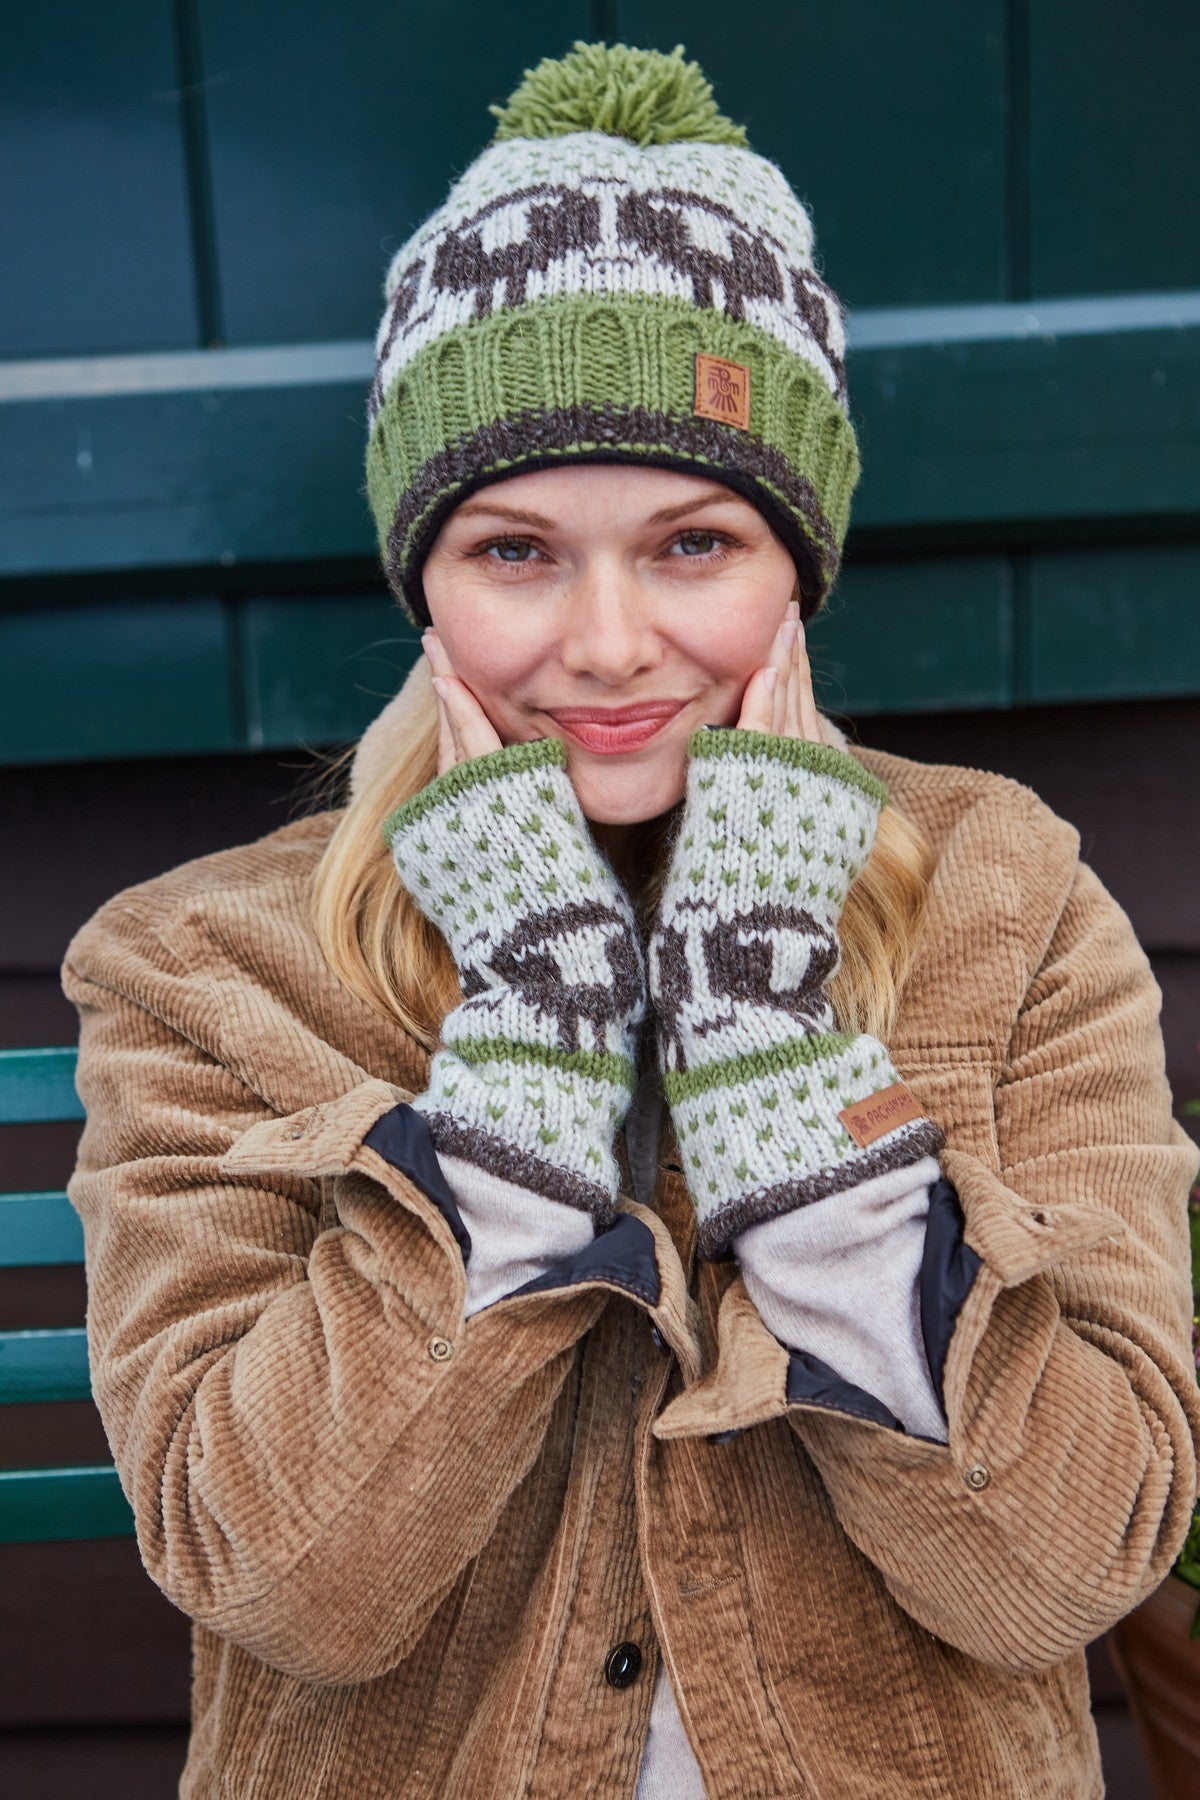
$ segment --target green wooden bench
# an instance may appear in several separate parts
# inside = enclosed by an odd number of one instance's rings
[[[0,1544],[132,1536],[133,1518],[112,1465],[15,1469],[0,1472]],[[85,1329],[81,1327],[0,1332],[0,1405],[87,1400],[90,1390]],[[64,1192],[0,1193],[0,1268],[25,1268],[82,1263],[84,1254],[82,1227]],[[80,1120],[84,1114],[74,1088],[76,1053],[73,1047],[0,1052],[0,1125]]]

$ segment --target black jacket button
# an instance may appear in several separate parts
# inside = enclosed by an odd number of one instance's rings
[[[623,1642],[611,1649],[605,1661],[604,1670],[606,1681],[615,1689],[623,1689],[631,1685],[638,1677],[642,1663],[642,1653],[639,1647],[631,1642]]]

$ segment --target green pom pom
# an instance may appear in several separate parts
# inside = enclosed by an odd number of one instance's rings
[[[591,130],[626,139],[642,147],[685,141],[748,147],[745,130],[728,119],[718,108],[699,64],[685,61],[683,46],[677,46],[669,56],[661,52],[577,41],[570,54],[560,60],[544,59],[536,69],[529,70],[505,106],[489,108],[498,121],[495,142],[516,138],[547,138]]]

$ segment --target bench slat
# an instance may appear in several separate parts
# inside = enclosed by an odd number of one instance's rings
[[[56,1122],[83,1119],[84,1112],[73,1085],[78,1052],[72,1047],[0,1051],[0,1124]]]
[[[56,1402],[89,1398],[91,1393],[85,1330],[81,1327],[60,1329],[0,1332],[0,1404]]]
[[[84,1261],[84,1240],[81,1222],[63,1191],[0,1194],[0,1268],[33,1267],[78,1264]]]
[[[80,1466],[0,1472],[0,1543],[6,1544],[132,1536],[134,1529],[132,1514],[121,1490],[115,1469],[110,1466]]]

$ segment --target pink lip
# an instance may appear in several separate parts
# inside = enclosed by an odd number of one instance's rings
[[[682,710],[683,702],[666,701],[616,708],[555,708],[550,714],[565,733],[593,753],[617,754],[638,749],[656,735],[668,721]]]

